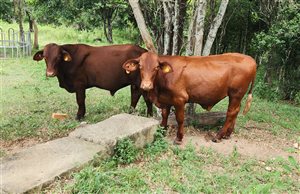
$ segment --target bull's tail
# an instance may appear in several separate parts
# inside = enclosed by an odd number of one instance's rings
[[[248,96],[246,102],[245,107],[243,111],[243,115],[247,114],[247,113],[250,109],[251,104],[252,100],[252,91],[254,84],[255,77],[254,77],[251,83],[250,90],[249,88]]]

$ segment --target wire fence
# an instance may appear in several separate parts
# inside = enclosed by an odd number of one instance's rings
[[[13,28],[9,28],[6,33],[0,26],[0,58],[4,59],[7,58],[15,58],[32,55],[31,54],[31,34],[28,30],[28,32],[24,32],[24,37],[20,37],[20,35],[19,31],[15,31]]]

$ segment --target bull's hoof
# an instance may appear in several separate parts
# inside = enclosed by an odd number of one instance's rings
[[[231,138],[230,135],[227,135],[222,138],[228,140]]]
[[[83,116],[77,115],[75,119],[78,121],[80,121],[85,117]]]
[[[135,112],[135,108],[131,106],[128,111],[129,114],[131,114]]]
[[[183,141],[178,139],[177,137],[174,141],[174,145],[182,145]]]
[[[220,143],[221,141],[222,140],[216,137],[215,137],[211,140],[215,143]]]

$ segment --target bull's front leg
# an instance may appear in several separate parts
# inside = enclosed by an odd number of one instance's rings
[[[146,92],[143,92],[143,97],[147,107],[147,116],[151,116],[152,118],[153,114],[153,108],[152,103],[149,98]]]
[[[85,115],[86,110],[85,103],[85,97],[86,97],[85,93],[85,89],[79,89],[77,90],[76,91],[76,98],[78,106],[78,110],[76,118],[78,120],[82,119]]]
[[[129,113],[135,112],[134,111],[134,110],[137,104],[139,99],[142,94],[140,90],[139,91],[139,87],[135,85],[131,85],[131,103]]]
[[[162,119],[161,126],[165,128],[165,131],[167,129],[167,125],[168,117],[170,113],[170,108],[172,107],[168,106],[163,108],[162,109]]]
[[[176,122],[177,120],[178,126],[177,136],[176,139],[174,141],[174,143],[179,145],[182,144],[182,140],[184,135],[184,104],[180,104],[180,105],[175,106]]]

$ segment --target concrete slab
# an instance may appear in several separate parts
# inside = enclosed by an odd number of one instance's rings
[[[132,139],[137,147],[143,147],[147,143],[153,142],[153,134],[154,134],[159,123],[160,122],[152,118],[141,117],[139,116],[122,113],[122,114],[115,115],[101,122],[91,125],[85,126],[78,128],[70,134],[70,137],[76,137],[87,141],[106,146],[110,151],[114,147],[117,141],[125,137],[128,137]]]
[[[69,136],[33,146],[22,150],[4,158],[0,159],[0,193],[21,193],[31,191],[36,188],[40,188],[44,185],[52,182],[56,177],[69,172],[74,169],[77,169],[91,161],[96,154],[105,155],[112,153],[113,148],[118,140],[126,137],[130,137],[138,147],[143,147],[145,144],[153,141],[153,135],[155,132],[159,121],[153,119],[126,114],[112,116],[112,117],[99,123],[91,125],[85,125],[80,127],[70,134]]]
[[[56,176],[58,176],[84,164],[93,159],[96,154],[104,150],[103,146],[96,144],[69,137],[65,137],[52,141],[34,146],[23,150],[1,160],[1,165],[0,169],[2,182],[0,184],[3,191],[10,193],[22,193],[35,188],[50,181],[53,181]]]

